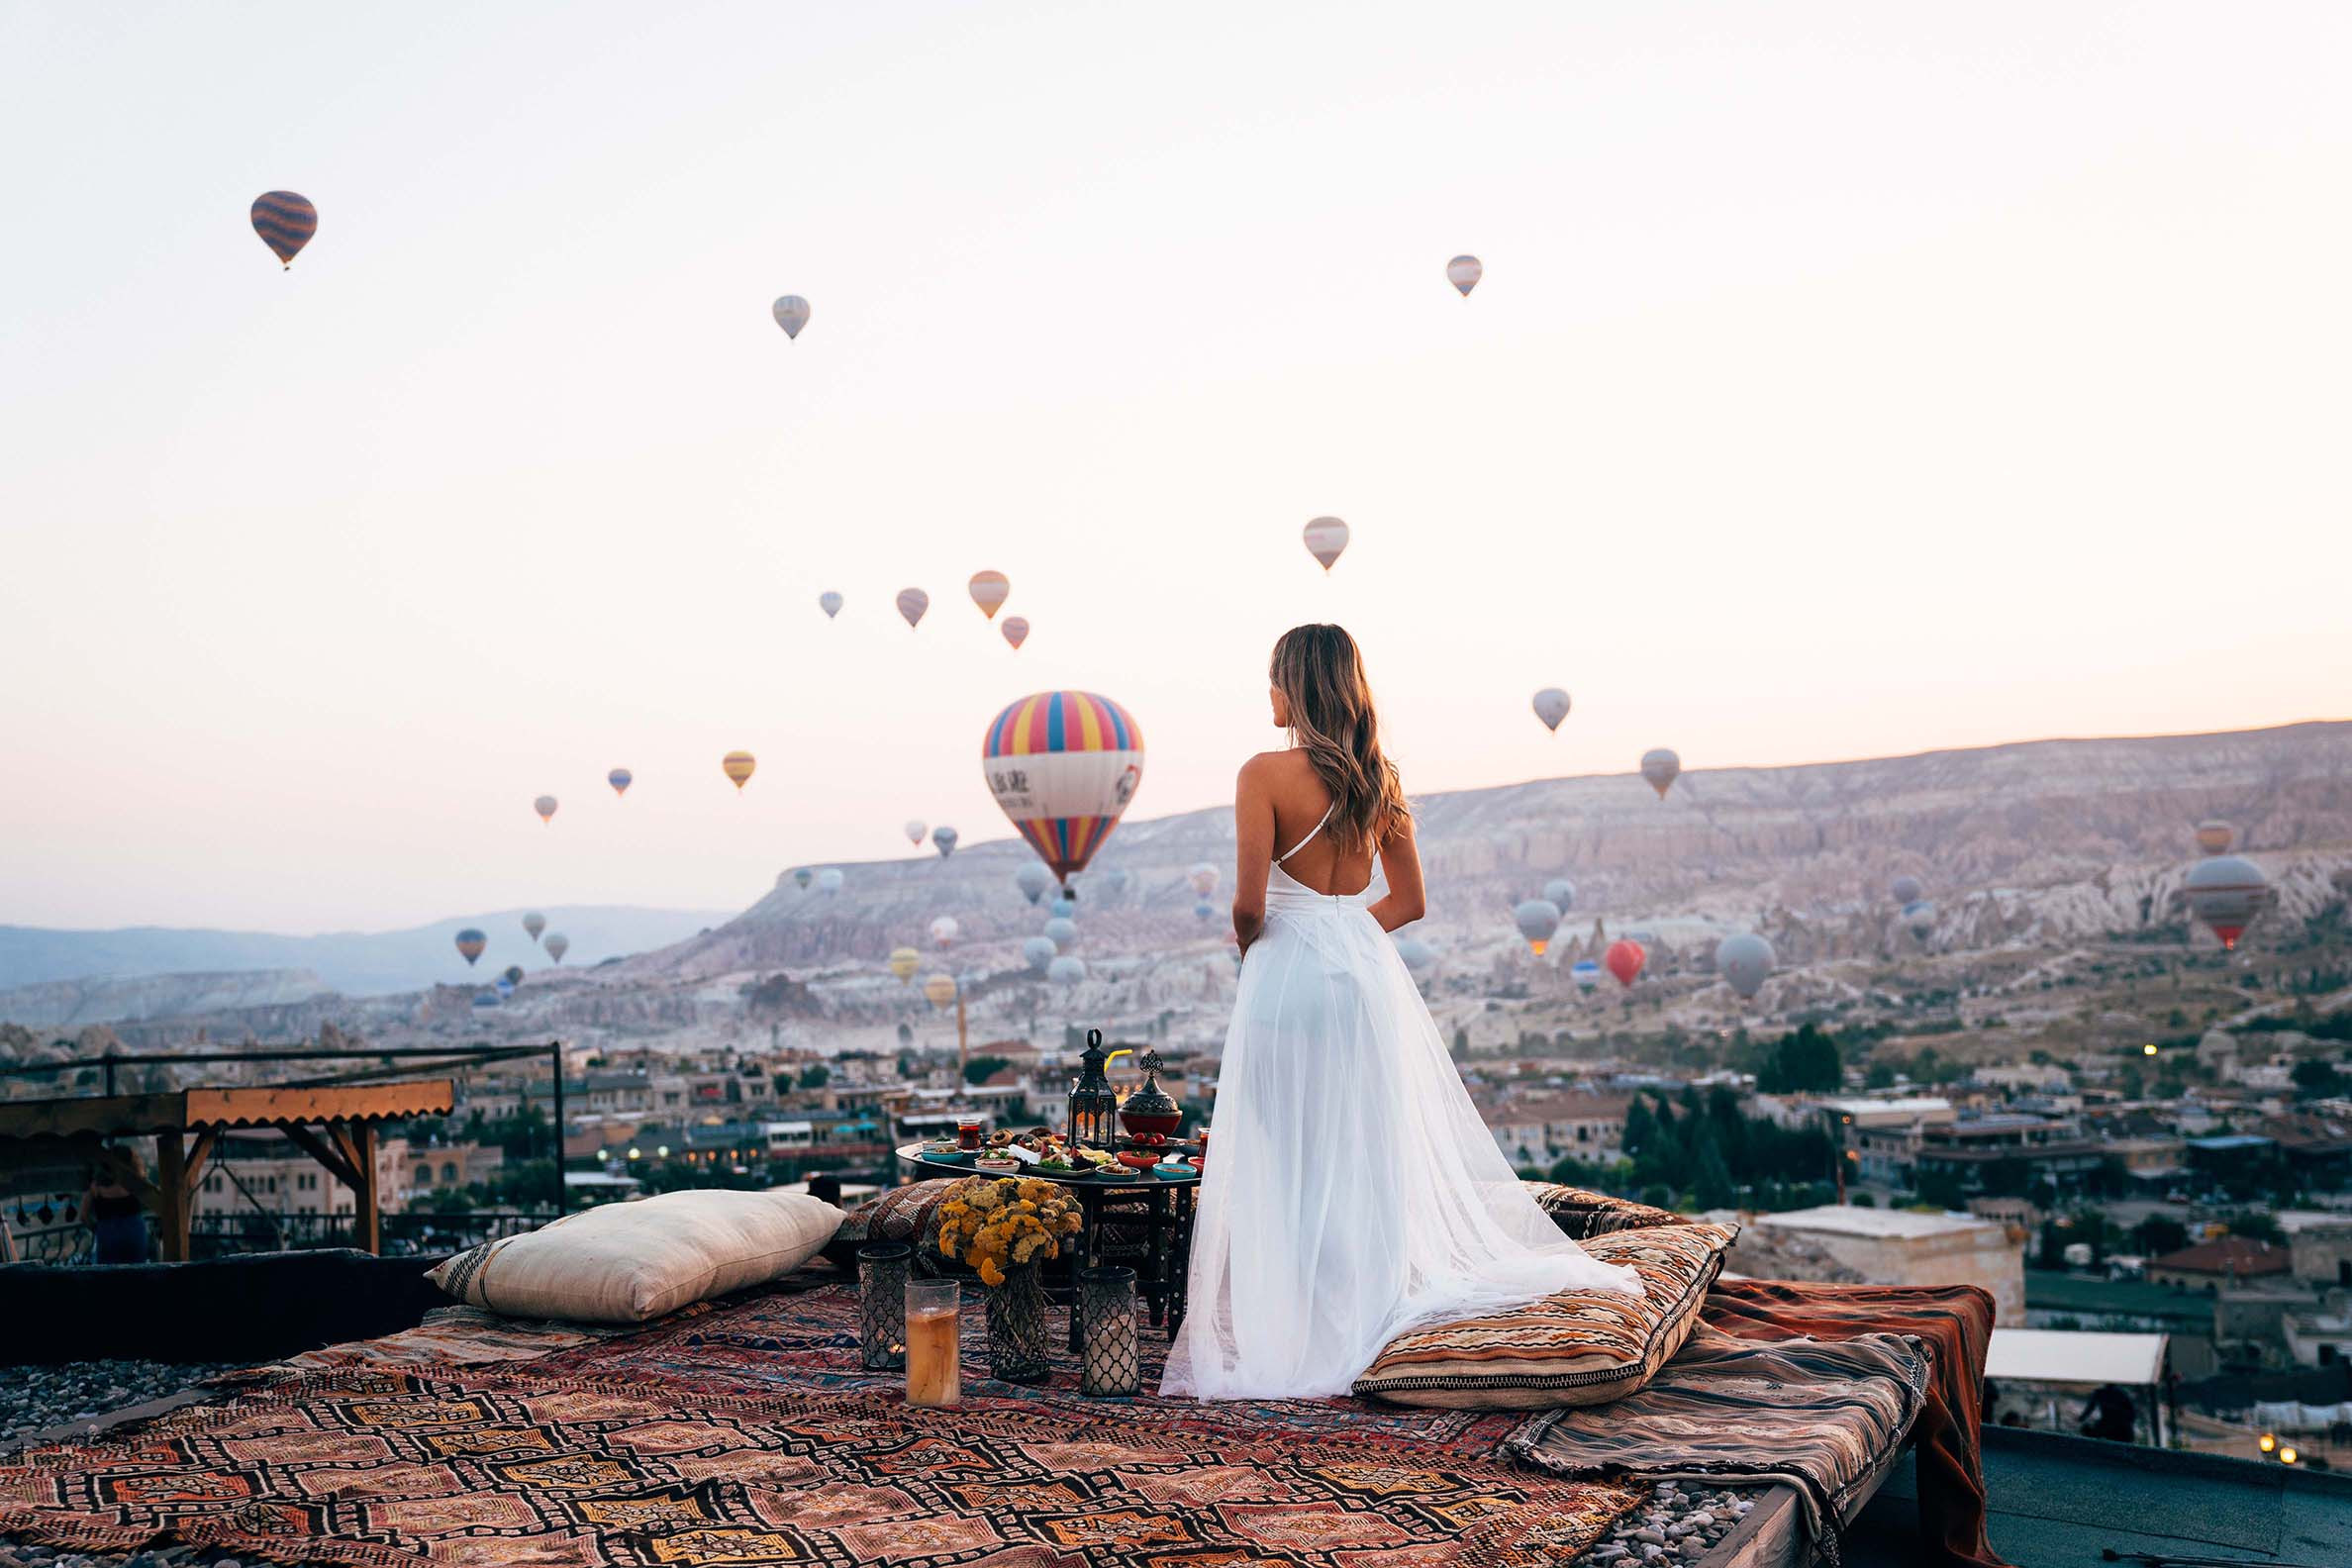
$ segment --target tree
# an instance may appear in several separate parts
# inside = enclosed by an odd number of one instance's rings
[[[1700,1135],[1694,1171],[1694,1193],[1697,1207],[1702,1210],[1727,1209],[1733,1206],[1736,1197],[1730,1173],[1712,1128],[1703,1128]]]
[[[827,1086],[831,1078],[831,1069],[825,1063],[812,1063],[799,1074],[798,1087],[804,1090],[817,1090]]]
[[[1470,1054],[1470,1041],[1466,1027],[1458,1027],[1453,1035],[1451,1047],[1452,1058],[1458,1063],[1468,1061]]]
[[[2235,1217],[2228,1223],[2228,1230],[2231,1235],[2279,1244],[2287,1240],[2284,1231],[2274,1215],[2264,1210],[2250,1210]]]
[[[997,1072],[1011,1065],[1007,1058],[985,1055],[968,1058],[962,1074],[967,1085],[976,1087],[982,1085]]]
[[[2151,1214],[2134,1225],[2130,1233],[2134,1246],[2144,1255],[2158,1257],[2182,1250],[2189,1244],[2187,1226],[2178,1220],[2162,1214]]]
[[[2291,1072],[2298,1098],[2325,1098],[2345,1094],[2346,1080],[2333,1063],[2315,1058],[2298,1062]]]
[[[1643,1153],[1656,1137],[1657,1124],[1644,1099],[1637,1095],[1633,1099],[1627,1113],[1620,1140],[1620,1147],[1627,1156],[1634,1157]]]
[[[1811,1022],[1776,1042],[1758,1074],[1757,1089],[1763,1093],[1833,1092],[1842,1085],[1842,1070],[1835,1038]]]

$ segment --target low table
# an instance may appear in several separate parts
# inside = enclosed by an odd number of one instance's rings
[[[1172,1339],[1185,1316],[1190,1247],[1200,1175],[1167,1179],[1142,1172],[1114,1176],[1079,1176],[1045,1172],[1027,1165],[1013,1177],[1051,1182],[1070,1191],[1080,1204],[1081,1224],[1072,1270],[1112,1263],[1132,1266],[1153,1326],[1164,1326]],[[934,1160],[926,1153],[924,1144],[914,1143],[896,1149],[897,1158],[928,1177],[985,1175],[970,1164]],[[1082,1347],[1081,1321],[1073,1305],[1069,1315],[1068,1344],[1074,1353]],[[1106,1235],[1106,1230],[1139,1230],[1144,1232],[1141,1241]],[[1050,1294],[1071,1297],[1073,1289],[1055,1289]]]

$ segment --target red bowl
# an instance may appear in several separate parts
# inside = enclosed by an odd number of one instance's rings
[[[1157,1133],[1166,1136],[1174,1136],[1182,1121],[1182,1111],[1154,1112],[1132,1111],[1123,1108],[1120,1112],[1120,1119],[1127,1132],[1132,1135]]]

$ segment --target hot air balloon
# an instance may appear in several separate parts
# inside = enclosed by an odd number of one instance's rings
[[[927,611],[930,602],[928,594],[923,589],[910,587],[901,591],[896,598],[897,609],[911,629],[918,627]]]
[[[557,799],[550,795],[542,795],[536,798],[532,807],[543,822],[549,822],[558,809]]]
[[[544,949],[555,963],[560,964],[569,946],[568,937],[560,931],[547,933],[543,943]]]
[[[1656,748],[1644,753],[1640,761],[1640,773],[1655,791],[1662,802],[1671,786],[1681,771],[1680,759],[1676,752],[1668,748]]]
[[[455,944],[457,950],[470,967],[486,948],[486,934],[479,930],[465,929],[456,933]]]
[[[747,751],[737,750],[727,753],[722,762],[724,775],[733,782],[739,792],[755,771],[756,761],[753,755]]]
[[[1890,893],[1899,907],[1907,906],[1919,902],[1923,896],[1923,885],[1918,877],[1907,874],[1895,877],[1890,885]]]
[[[943,915],[933,919],[929,928],[929,933],[934,945],[943,948],[952,945],[959,933],[959,924],[953,917]]]
[[[1004,573],[992,570],[984,570],[972,575],[967,588],[971,597],[987,618],[992,620],[1009,595],[1009,580]]]
[[[795,340],[810,319],[811,309],[806,299],[796,295],[786,295],[776,300],[772,307],[772,315],[779,326],[786,332],[788,339]]]
[[[1563,876],[1546,881],[1543,892],[1543,898],[1556,906],[1564,914],[1575,906],[1576,888],[1572,880]]]
[[[2216,818],[2198,823],[2195,833],[2195,841],[2202,852],[2208,856],[2219,856],[2227,853],[2234,843],[2235,830],[2231,824]]]
[[[999,806],[1055,876],[1062,880],[1085,867],[1106,841],[1139,787],[1145,747],[1136,723],[1119,703],[1092,693],[1063,691],[1033,694],[1010,704],[988,725],[983,743],[983,774]]]
[[[814,873],[811,868],[804,866],[793,869],[791,874],[794,882],[801,890],[806,891],[811,885],[814,880]]]
[[[838,894],[844,883],[844,875],[838,868],[828,868],[818,873],[817,884],[821,896],[830,897]]]
[[[535,943],[546,927],[546,920],[542,913],[534,911],[526,914],[522,919],[522,925]]]
[[[1073,987],[1086,978],[1087,970],[1083,960],[1071,955],[1063,955],[1054,957],[1048,964],[1046,973],[1049,981],[1064,988]]]
[[[1727,936],[1715,947],[1715,962],[1716,970],[1739,996],[1752,999],[1759,991],[1777,963],[1775,951],[1768,939],[1753,933],[1742,932]]]
[[[1204,862],[1195,865],[1188,874],[1188,881],[1197,895],[1205,898],[1215,890],[1219,881],[1219,871],[1215,865]]]
[[[819,595],[819,603],[829,620],[836,617],[844,601],[840,592],[828,590]]]
[[[1327,573],[1348,544],[1350,537],[1349,527],[1337,517],[1320,517],[1309,521],[1303,532],[1304,541],[1308,549]]]
[[[1467,297],[1483,276],[1482,264],[1476,255],[1462,254],[1450,259],[1446,266],[1446,277],[1458,290],[1462,296]]]
[[[502,976],[494,982],[494,991],[501,1001],[511,997],[516,988],[514,982]]]
[[[2224,855],[2205,858],[2192,867],[2184,882],[2184,894],[2194,917],[2208,927],[2221,941],[2226,950],[2233,950],[2243,930],[2255,919],[2269,898],[2269,883],[2259,867],[2242,857]]]
[[[923,984],[923,993],[934,1008],[945,1008],[955,1001],[958,989],[956,980],[948,974],[935,972],[926,978]]]
[[[1074,921],[1066,917],[1056,917],[1047,921],[1042,929],[1042,934],[1054,943],[1057,951],[1065,951],[1078,940],[1078,929]]]
[[[1050,938],[1040,934],[1026,938],[1022,947],[1024,961],[1034,974],[1043,975],[1058,950]]]
[[[525,977],[525,972],[520,965],[511,965],[503,973],[503,978],[509,986],[519,986]]]
[[[1438,954],[1428,943],[1416,937],[1398,935],[1394,938],[1397,949],[1410,974],[1418,981],[1424,980],[1435,970]]]
[[[1606,948],[1603,961],[1609,972],[1624,987],[1631,987],[1641,972],[1646,956],[1644,948],[1638,943],[1628,938],[1620,938]]]
[[[923,844],[928,831],[928,825],[921,821],[909,819],[903,826],[903,830],[912,844],[919,847]]]
[[[1210,900],[1203,899],[1196,902],[1193,912],[1197,921],[1206,922],[1215,917],[1216,907]]]
[[[902,946],[893,950],[887,959],[889,971],[904,983],[910,981],[920,964],[920,954],[915,948]]]
[[[1571,968],[1571,977],[1580,990],[1589,992],[1597,986],[1602,971],[1600,965],[1591,959],[1578,960]]]
[[[500,993],[494,989],[484,989],[474,994],[471,1005],[476,1008],[496,1008],[502,1000]]]
[[[1039,902],[1052,880],[1051,875],[1042,864],[1034,861],[1024,861],[1017,871],[1015,878],[1017,887],[1028,903],[1033,906]]]
[[[1056,896],[1048,906],[1049,918],[1060,919],[1073,919],[1077,909],[1076,899],[1070,893],[1064,892]]]
[[[1029,634],[1030,626],[1027,618],[1017,616],[1007,617],[1001,626],[1001,632],[1006,641],[1016,650],[1020,649]]]
[[[933,830],[931,835],[932,843],[939,856],[943,859],[951,855],[959,839],[957,830],[950,826],[942,826]]]
[[[250,207],[250,220],[255,233],[289,271],[291,261],[315,236],[319,216],[313,204],[298,193],[280,190],[267,192],[255,199]]]
[[[1544,954],[1548,943],[1560,924],[1562,912],[1557,905],[1547,900],[1532,899],[1521,902],[1515,908],[1514,917],[1519,932],[1528,943],[1532,953],[1539,957]]]
[[[618,767],[608,771],[608,783],[618,797],[625,798],[626,792],[634,781],[634,773],[626,767]]]
[[[1531,700],[1534,713],[1550,732],[1555,733],[1571,710],[1571,698],[1565,690],[1555,687],[1547,687],[1536,692]]]
[[[1935,910],[1931,903],[1922,900],[1912,902],[1905,906],[1902,912],[1903,919],[1913,934],[1923,940],[1933,932],[1935,921]]]

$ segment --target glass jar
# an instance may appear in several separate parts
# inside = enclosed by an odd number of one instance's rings
[[[985,1289],[985,1309],[991,1376],[1002,1382],[1038,1383],[1050,1376],[1050,1344],[1046,1326],[1044,1299],[1038,1265],[1032,1262],[1008,1268],[1004,1284]]]
[[[1082,1351],[1080,1392],[1088,1397],[1130,1397],[1139,1393],[1141,1372],[1134,1270],[1121,1266],[1100,1266],[1078,1270],[1076,1310],[1081,1314]]]
[[[960,1402],[959,1288],[955,1280],[910,1280],[905,1289],[905,1333],[908,1405],[934,1408],[952,1407]]]
[[[907,1242],[881,1242],[862,1245],[858,1250],[861,1361],[867,1370],[894,1370],[907,1365],[906,1336],[907,1290],[912,1267],[913,1247]]]

